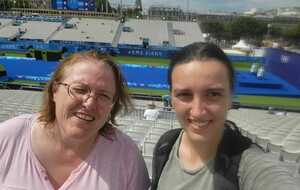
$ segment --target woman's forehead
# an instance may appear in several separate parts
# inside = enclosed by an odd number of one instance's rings
[[[198,74],[213,75],[213,74],[217,75],[221,73],[226,74],[228,74],[228,70],[227,66],[223,63],[217,60],[213,59],[206,59],[204,60],[193,60],[189,62],[178,64],[174,67],[172,74],[174,74],[174,72],[182,72],[183,74],[198,73]]]
[[[112,69],[109,65],[102,63],[93,63],[79,62],[67,68],[66,69],[64,75],[64,80],[69,80],[67,81],[74,82],[91,83],[102,86],[115,87],[115,77]]]
[[[193,61],[191,62],[177,65],[174,69],[172,73],[172,85],[173,87],[184,88],[188,86],[209,86],[215,88],[229,88],[229,85],[230,81],[226,66],[224,64],[213,61]]]

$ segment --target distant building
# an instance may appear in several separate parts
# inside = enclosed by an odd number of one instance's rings
[[[148,10],[148,15],[151,17],[166,17],[164,18],[171,17],[182,17],[184,14],[183,10],[178,7],[171,7],[155,6],[151,6]]]
[[[278,8],[277,11],[277,15],[275,16],[281,16],[296,17],[300,17],[300,7],[286,7],[284,8]]]
[[[242,13],[247,16],[261,15],[265,15],[264,11],[261,9],[253,8],[251,9]]]

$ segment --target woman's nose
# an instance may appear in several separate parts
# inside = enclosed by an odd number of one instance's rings
[[[87,104],[96,105],[97,101],[97,96],[90,94],[88,96],[87,94],[84,98],[84,103]]]
[[[203,115],[205,112],[206,114],[206,103],[204,99],[203,101],[203,99],[199,97],[195,97],[191,103],[191,111],[190,111],[192,116],[195,117],[197,117]]]

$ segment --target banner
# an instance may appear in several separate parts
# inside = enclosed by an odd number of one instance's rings
[[[95,0],[53,0],[52,3],[52,7],[53,9],[64,10],[71,10],[88,11],[95,11]]]
[[[278,76],[282,79],[287,81],[298,89],[300,90],[300,73],[299,75],[300,67],[300,54],[287,51],[281,49],[269,48],[267,50],[266,48],[265,59],[265,67],[266,71],[270,72]]]

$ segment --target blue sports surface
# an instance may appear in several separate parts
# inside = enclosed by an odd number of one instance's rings
[[[249,72],[239,71],[236,74],[236,79],[235,94],[252,95],[279,96],[290,97],[300,97],[300,90],[295,87],[286,81],[269,72],[266,72],[263,79],[259,79],[254,75]],[[13,80],[26,80],[40,82],[47,82],[50,78],[52,73],[59,63],[57,62],[48,62],[40,60],[28,59],[20,58],[0,57],[0,63],[4,66],[8,76],[1,78],[6,81],[8,77]],[[121,64],[121,69],[125,77],[129,87],[155,89],[165,90],[169,87],[167,83],[167,67],[156,67],[143,65]]]

